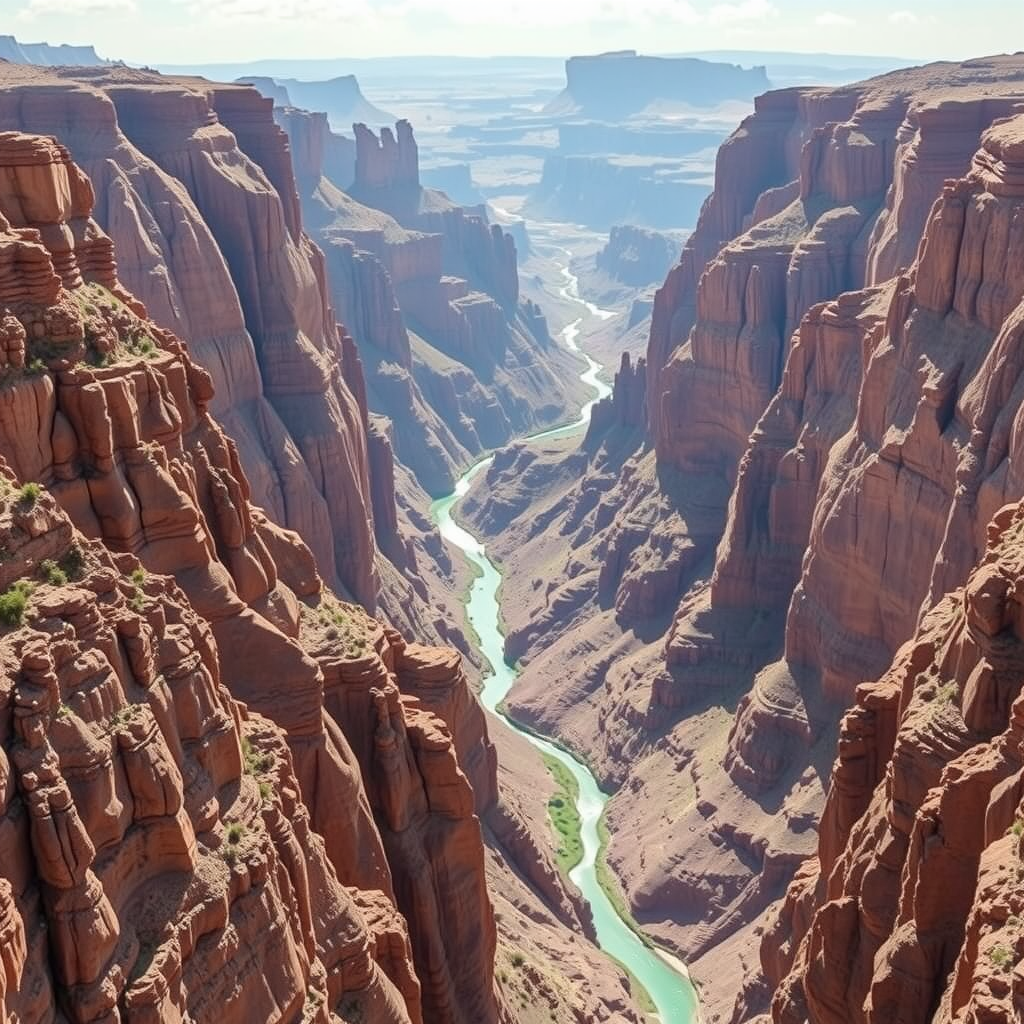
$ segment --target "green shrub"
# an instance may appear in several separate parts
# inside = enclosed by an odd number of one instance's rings
[[[59,565],[68,578],[77,578],[84,568],[85,562],[85,555],[83,550],[77,543],[73,543],[66,553],[60,558]]]
[[[38,499],[41,493],[41,488],[39,484],[35,482],[28,482],[23,484],[18,493],[19,501],[29,507],[33,506]]]
[[[32,585],[26,580],[19,580],[0,596],[0,622],[12,628],[22,623],[32,589]]]
[[[227,830],[227,840],[229,844],[236,846],[240,844],[245,834],[245,826],[240,823],[232,823]]]
[[[511,960],[513,967],[519,968],[523,966],[525,962],[525,958],[523,954],[518,951],[512,954]]]
[[[1012,967],[1012,952],[1002,945],[998,945],[989,951],[989,959],[993,965],[1003,971],[1009,971]]]
[[[26,367],[28,374],[36,376],[46,372],[47,368],[43,360],[37,357],[32,359]]]
[[[45,559],[40,566],[40,574],[45,581],[51,585],[55,586],[59,586],[67,583],[67,575],[57,562],[51,559]]]
[[[147,577],[146,570],[140,566],[133,570],[131,574],[131,580],[137,587],[143,585]]]

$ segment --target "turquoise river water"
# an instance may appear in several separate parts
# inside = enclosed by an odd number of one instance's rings
[[[468,616],[479,640],[479,647],[493,673],[485,680],[481,696],[484,706],[546,754],[558,759],[574,775],[579,787],[578,807],[582,821],[583,859],[569,874],[591,905],[599,947],[630,969],[650,995],[662,1024],[691,1024],[698,1019],[697,997],[681,963],[646,945],[619,915],[597,880],[596,863],[600,848],[598,824],[608,799],[587,767],[566,751],[519,728],[514,721],[497,710],[515,682],[517,670],[505,661],[499,599],[501,575],[490,560],[483,545],[453,519],[453,510],[478,474],[486,473],[492,457],[475,464],[458,482],[453,493],[434,502],[431,511],[443,537],[460,549],[480,573],[472,584],[468,600]],[[589,366],[580,378],[595,389],[595,397],[583,409],[579,418],[571,424],[535,435],[530,441],[584,433],[594,404],[612,391],[599,377],[602,366],[578,348],[577,341],[583,323],[594,318],[606,319],[615,314],[580,298],[577,279],[566,264],[560,270],[565,282],[559,289],[561,297],[579,305],[580,316],[560,333],[565,344],[584,358]],[[552,252],[568,261],[570,251],[552,246]]]

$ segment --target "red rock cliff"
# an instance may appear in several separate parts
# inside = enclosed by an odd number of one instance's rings
[[[484,854],[470,771],[483,809],[493,788],[493,753],[454,651],[411,657],[399,637],[325,590],[306,545],[254,509],[235,445],[210,415],[211,378],[118,282],[111,243],[91,218],[92,188],[64,150],[48,139],[9,132],[0,142],[0,299],[4,341],[0,401],[0,455],[5,461],[2,586],[8,628],[0,639],[9,670],[2,764],[13,764],[3,795],[3,929],[13,940],[5,980],[27,974],[39,984],[7,984],[4,996],[17,1019],[49,1020],[58,1002],[84,1022],[114,1011],[144,1019],[209,1019],[212,1006],[246,1020],[326,1019],[330,1009],[344,1020],[476,1022],[498,1019],[493,988],[494,923],[484,879]],[[332,702],[335,674],[373,684],[364,702]],[[437,714],[415,695],[443,683]],[[152,877],[167,885],[167,900],[153,899]],[[370,757],[361,744],[377,730]],[[251,956],[231,956],[235,942]]]
[[[1024,509],[1018,504],[1002,508],[989,527],[987,550],[965,585],[933,607],[880,680],[858,686],[855,704],[843,720],[816,856],[801,870],[762,945],[762,966],[773,991],[772,1016],[775,1021],[1012,1021],[1020,1012],[1021,909],[1024,904],[1019,867],[1022,812],[1021,675],[1024,653],[1017,591],[1024,549]]]
[[[215,389],[211,408],[236,442],[256,500],[275,522],[297,530],[308,541],[327,579],[372,608],[378,601],[392,620],[427,638],[444,639],[431,614],[406,578],[408,566],[395,566],[375,547],[369,458],[358,405],[342,373],[342,352],[328,293],[322,255],[303,233],[286,141],[273,122],[269,104],[248,87],[216,87],[196,79],[170,80],[151,73],[109,69],[52,71],[9,67],[0,78],[0,105],[5,123],[60,135],[95,182],[97,216],[120,247],[123,280],[143,299],[155,320],[188,340],[193,353],[212,373]],[[388,550],[418,549],[420,583],[433,607],[447,608],[443,567],[436,564],[422,530],[400,517],[399,537],[388,536]],[[239,134],[229,131],[214,107],[217,103]]]
[[[619,431],[590,453],[524,453],[493,467],[473,521],[486,533],[500,522],[505,532],[495,550],[510,572],[510,653],[529,662],[510,704],[515,712],[577,745],[630,797],[613,799],[608,816],[613,835],[609,856],[639,922],[693,961],[710,1016],[728,1016],[745,979],[758,975],[756,931],[766,926],[793,873],[814,851],[836,724],[859,682],[879,676],[926,610],[963,582],[983,549],[985,525],[998,507],[1024,493],[1016,466],[1017,310],[1024,282],[1017,273],[1017,121],[988,128],[1024,101],[1019,57],[911,69],[840,90],[799,90],[770,94],[719,153],[715,190],[681,259],[657,297],[647,361],[648,449],[623,457]],[[766,1007],[768,987],[744,988],[740,1018]],[[542,494],[527,518],[517,514],[525,480]],[[637,855],[637,835],[647,835],[663,856]],[[561,552],[565,569],[549,572]]]
[[[420,188],[415,141],[407,121],[378,137],[361,125],[356,126],[357,167],[355,182],[347,185],[326,157],[337,140],[321,115],[290,109],[276,113],[301,158],[300,188],[305,219],[325,252],[331,298],[355,338],[367,369],[369,402],[372,410],[389,418],[396,455],[431,494],[449,491],[459,468],[487,449],[506,443],[514,435],[569,419],[578,390],[573,359],[563,348],[551,344],[546,325],[535,309],[518,303],[518,272],[514,244],[499,228],[487,224],[482,210],[463,210],[439,192]]]

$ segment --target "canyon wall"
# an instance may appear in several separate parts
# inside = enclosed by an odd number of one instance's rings
[[[119,68],[50,70],[9,66],[0,72],[0,114],[5,125],[59,136],[94,182],[97,219],[119,246],[122,279],[160,325],[187,339],[193,356],[213,374],[212,410],[236,443],[257,504],[278,524],[297,531],[312,549],[326,580],[370,609],[379,606],[391,620],[423,638],[465,644],[456,626],[461,614],[450,595],[453,577],[423,519],[400,514],[397,533],[381,545],[399,560],[393,563],[379,551],[371,499],[374,475],[388,477],[390,466],[370,462],[363,411],[354,392],[361,386],[345,378],[342,343],[328,289],[323,255],[305,233],[286,137],[273,122],[270,104],[249,87],[223,86]],[[442,615],[426,609],[419,593],[424,592]],[[377,445],[377,458],[387,458],[387,449]]]
[[[607,783],[622,787],[609,806],[609,858],[634,916],[654,937],[691,960],[709,1019],[745,1019],[767,1011],[773,983],[792,970],[781,1020],[858,1020],[855,1004],[879,980],[864,1012],[881,1020],[922,1011],[955,949],[930,931],[922,947],[907,950],[906,932],[893,933],[890,969],[871,959],[895,919],[864,911],[865,952],[829,995],[798,996],[844,962],[859,913],[832,888],[800,961],[785,929],[806,926],[814,905],[811,871],[840,720],[862,681],[878,678],[925,614],[964,582],[985,549],[986,525],[1001,506],[1024,495],[1015,438],[1019,402],[1017,324],[1024,279],[1019,274],[1019,120],[999,121],[1024,106],[1020,57],[911,68],[839,90],[799,89],[767,94],[718,154],[715,191],[655,302],[646,362],[646,444],[614,409],[637,409],[635,372],[621,373],[615,396],[579,451],[554,444],[497,461],[466,509],[508,570],[509,652],[527,665],[509,703],[515,714],[581,749]],[[820,831],[828,871],[839,851],[829,817]],[[840,745],[859,767],[859,734]],[[775,936],[763,952],[771,980],[761,974],[760,932]],[[786,922],[773,924],[793,874]],[[528,487],[542,496],[525,516],[521,499]],[[903,786],[898,758],[888,770],[889,786]],[[847,738],[876,704],[842,725]],[[967,920],[961,899],[951,919]],[[890,898],[864,889],[864,901]]]
[[[148,1019],[205,1019],[234,1005],[238,1019],[295,1020],[336,1012],[345,1020],[498,1021],[492,978],[495,937],[475,791],[482,811],[494,798],[494,760],[480,710],[469,693],[457,651],[413,647],[323,586],[309,548],[254,507],[235,446],[210,414],[211,380],[173,335],[155,325],[117,279],[111,242],[91,219],[92,187],[64,150],[49,139],[7,132],[0,139],[5,356],[0,445],[6,469],[4,591],[5,648],[23,659],[11,676],[4,750],[18,773],[5,793],[12,876],[6,876],[39,982],[13,992],[37,1000],[29,1019],[50,1020],[57,1002],[82,1021],[136,1005],[124,979],[143,977]],[[243,921],[249,958],[226,957]],[[42,936],[49,920],[64,932],[49,955]],[[420,693],[445,693],[441,718]],[[61,957],[50,991],[47,955]],[[166,900],[149,883],[160,876]]]
[[[0,132],[0,624],[0,650],[7,669],[0,692],[0,934],[4,938],[0,1008],[10,1020],[311,1020],[398,1024],[516,1021],[524,1005],[588,1017],[620,1010],[632,1019],[626,978],[586,944],[586,917],[554,867],[553,842],[537,829],[526,799],[499,792],[494,748],[456,650],[415,644],[333,593],[308,546],[256,506],[238,446],[215,418],[214,378],[120,281],[112,240],[93,219],[94,186],[51,137]],[[225,155],[178,169],[202,197],[206,173],[219,165],[245,180],[255,167],[233,142],[257,152],[278,185],[257,179],[248,201],[270,205],[282,259],[298,279],[319,261],[290,205],[276,201],[292,170],[251,91],[228,90],[219,107],[238,135],[229,135],[207,110],[204,128],[186,136]],[[387,433],[370,420],[358,354],[351,338],[336,326],[323,341],[334,362],[312,358],[350,410],[336,440],[364,458],[381,544],[399,521],[392,474]],[[117,132],[110,95],[52,80],[39,90],[22,85],[3,94],[8,110],[43,118],[96,104]],[[284,356],[313,342],[276,301],[273,275],[252,319]],[[131,164],[125,182],[145,183],[189,212],[185,191],[115,134],[114,151]],[[149,77],[117,98],[129,115],[154,96]],[[203,109],[208,99],[166,82],[171,108]],[[327,316],[319,289],[305,291],[301,317]],[[149,221],[165,210],[129,202],[140,193],[119,192],[131,212]],[[498,892],[508,925],[500,944],[488,884]],[[494,976],[500,961],[524,970],[522,980]],[[96,131],[92,141],[105,153],[111,139]],[[160,151],[172,166],[181,152]],[[256,245],[250,259],[271,258]]]
[[[331,154],[344,140],[330,131],[324,116],[292,109],[276,111],[297,158],[304,217],[326,254],[326,270],[332,301],[357,341],[366,371],[370,409],[391,420],[390,433],[397,457],[432,495],[449,492],[460,469],[485,450],[505,444],[512,436],[568,420],[581,392],[575,361],[563,348],[554,345],[535,306],[520,301],[515,243],[498,226],[487,224],[483,210],[464,210],[438,192],[420,187],[417,149],[411,125],[403,121],[377,135],[362,124],[355,125],[355,153],[350,185]]]

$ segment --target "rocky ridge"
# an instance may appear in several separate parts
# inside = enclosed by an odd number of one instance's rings
[[[255,507],[237,446],[215,419],[213,380],[175,335],[156,324],[120,280],[112,241],[92,218],[93,185],[52,138],[0,132],[0,325],[0,457],[3,463],[0,656],[6,664],[0,817],[4,1013],[18,1020],[52,1020],[59,1007],[74,1020],[232,1019],[415,1022],[514,1021],[526,989],[493,983],[498,936],[486,878],[517,915],[521,950],[538,943],[587,982],[539,989],[549,1007],[587,1015],[629,1005],[623,979],[572,933],[586,924],[554,868],[550,845],[536,839],[519,807],[498,792],[494,751],[455,650],[416,645],[330,592],[307,545]],[[339,378],[364,424],[365,396],[353,343],[338,333]],[[239,139],[258,144],[237,120]]]
[[[510,236],[487,222],[483,209],[464,210],[439,192],[421,187],[417,149],[411,125],[404,121],[377,134],[356,123],[354,166],[350,172],[331,156],[341,142],[322,115],[281,109],[274,115],[288,133],[293,152],[301,154],[299,184],[305,218],[325,253],[332,300],[356,339],[366,370],[370,408],[390,420],[389,433],[398,458],[431,494],[448,493],[459,470],[484,451],[505,443],[514,435],[567,421],[580,395],[578,375],[572,355],[552,342],[542,314],[531,302],[520,302],[515,246]]]
[[[354,351],[347,354],[328,289],[323,255],[305,232],[286,135],[274,124],[270,105],[252,89],[120,68],[46,69],[8,66],[0,70],[0,112],[4,125],[59,136],[92,180],[96,195],[96,218],[119,247],[122,281],[143,301],[154,321],[188,340],[193,355],[213,376],[212,410],[234,441],[257,503],[276,523],[301,533],[331,585],[422,638],[466,645],[458,628],[461,614],[451,598],[452,567],[421,511],[404,502],[393,514],[372,504],[373,485],[394,475],[386,433],[374,428],[360,391]]]
[[[758,933],[769,928],[789,880],[815,851],[838,721],[861,681],[879,677],[926,611],[962,583],[984,550],[986,525],[999,507],[1024,493],[1015,467],[1016,312],[1024,282],[1016,275],[1018,120],[1005,121],[1024,101],[1024,68],[1017,57],[904,70],[839,90],[799,89],[767,94],[718,154],[715,192],[656,300],[646,363],[647,441],[610,414],[603,440],[595,427],[584,449],[567,453],[565,444],[511,452],[488,474],[488,496],[471,497],[466,511],[506,566],[510,653],[528,663],[510,704],[515,713],[583,750],[604,780],[622,788],[610,805],[611,859],[637,921],[693,963],[709,1019],[746,1018],[766,1009],[771,985],[742,983],[759,973]],[[908,1014],[915,1005],[903,966],[894,966],[885,985]],[[821,1002],[797,1003],[791,1019],[826,1019]],[[635,408],[635,373],[623,374],[619,408]],[[871,955],[865,952],[852,993],[859,997],[870,983]],[[830,1020],[851,1020],[849,1000],[830,1000]],[[521,499],[528,489],[543,496],[526,520]],[[793,921],[807,921],[807,895],[793,905]],[[769,975],[775,981],[789,970],[791,949]],[[872,917],[867,926],[881,945],[886,930]],[[797,967],[791,988],[807,984]]]

